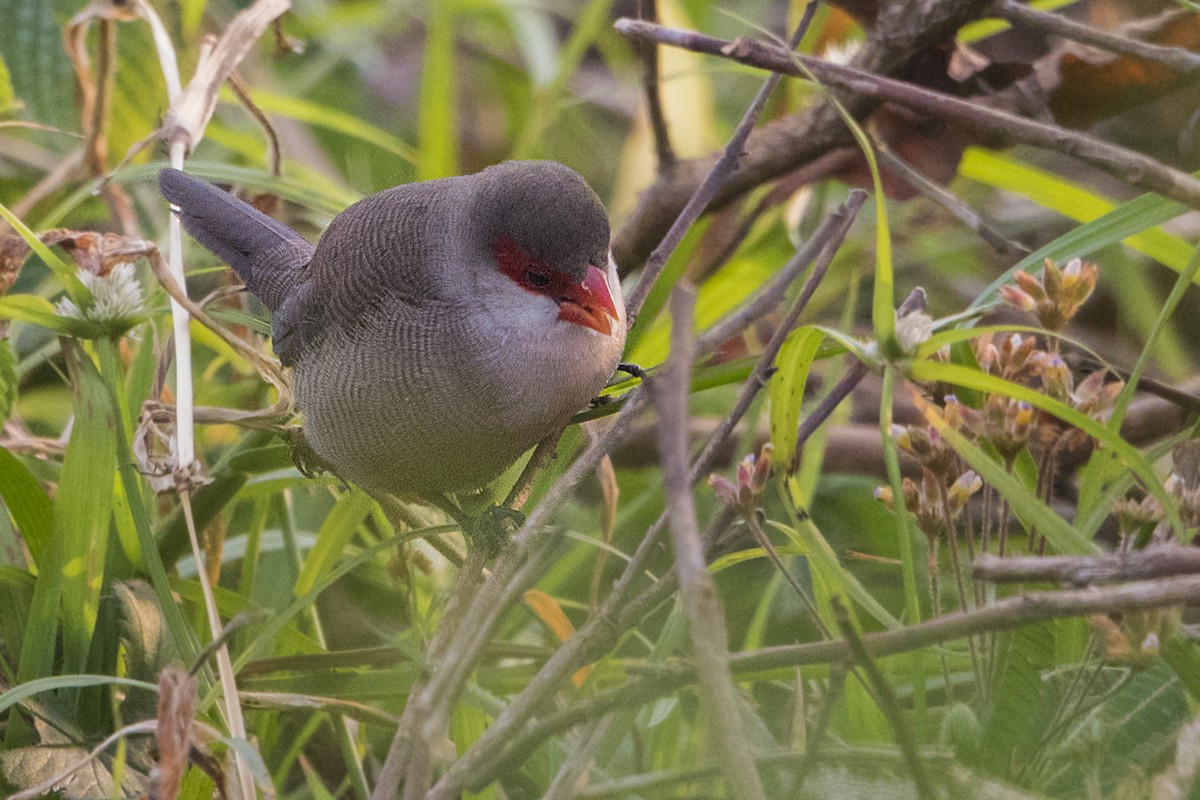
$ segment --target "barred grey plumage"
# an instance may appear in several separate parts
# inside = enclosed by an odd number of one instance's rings
[[[337,216],[314,248],[288,227],[213,186],[172,169],[160,172],[161,193],[180,210],[184,226],[200,243],[227,262],[272,313],[273,344],[282,362],[295,368],[295,391],[309,445],[344,477],[372,489],[408,494],[475,488],[490,480],[594,397],[617,367],[625,336],[623,301],[609,252],[609,225],[601,202],[576,172],[554,162],[506,162],[473,175],[403,185],[365,198]]]

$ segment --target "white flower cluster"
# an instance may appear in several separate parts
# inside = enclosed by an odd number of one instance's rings
[[[94,301],[90,309],[83,311],[69,297],[58,301],[57,310],[63,316],[98,323],[116,323],[128,320],[143,312],[143,292],[134,272],[134,262],[125,262],[116,265],[107,276],[99,276],[85,270],[79,270],[80,279],[93,295]]]

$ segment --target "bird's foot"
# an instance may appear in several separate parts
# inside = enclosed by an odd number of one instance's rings
[[[304,436],[302,428],[297,427],[286,427],[281,430],[280,434],[290,447],[293,463],[305,477],[312,478],[324,473],[328,473],[339,477],[333,467],[313,450]]]
[[[646,380],[648,374],[643,368],[636,364],[627,362],[622,362],[618,364],[616,371],[626,373],[640,380]]]
[[[497,556],[508,542],[512,535],[521,528],[525,521],[525,515],[517,510],[497,505],[489,507],[472,522],[469,532],[474,545],[483,548],[489,559]]]
[[[616,367],[616,372],[623,372],[628,374],[643,381],[647,379],[648,373],[638,365],[632,363],[622,362]],[[589,401],[589,408],[597,408],[609,404],[618,398],[610,395],[601,395],[594,398]],[[619,382],[610,382],[610,386],[615,385]]]

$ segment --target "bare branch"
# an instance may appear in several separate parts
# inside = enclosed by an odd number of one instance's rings
[[[1200,576],[1190,575],[1106,587],[1030,593],[1002,600],[985,608],[945,615],[917,625],[863,636],[863,646],[873,659],[991,632],[1009,630],[1045,620],[1102,613],[1147,610],[1193,602],[1200,593]],[[512,751],[523,751],[562,731],[616,709],[639,706],[678,691],[681,685],[697,679],[695,668],[670,666],[657,669],[653,674],[598,693],[592,699],[537,720],[512,740]],[[844,640],[781,646],[730,655],[732,673],[740,675],[806,665],[845,663],[851,654]]]
[[[916,85],[817,59],[797,55],[776,46],[745,38],[729,41],[694,32],[668,28],[623,18],[616,23],[617,30],[632,38],[647,39],[725,58],[779,74],[807,77],[806,70],[822,83],[855,95],[896,103],[942,118],[951,119],[1022,142],[1071,156],[1132,185],[1155,192],[1194,208],[1200,208],[1200,180],[1147,156],[1062,127],[1021,117],[976,103],[935,92]]]
[[[701,704],[709,721],[708,737],[718,759],[728,792],[739,797],[766,799],[761,780],[743,732],[737,698],[728,665],[728,637],[725,615],[712,578],[709,573],[696,515],[688,466],[687,433],[689,378],[695,351],[692,326],[696,290],[683,281],[673,291],[671,305],[672,320],[670,354],[666,368],[651,381],[650,388],[659,420],[659,445],[676,572],[679,577],[681,599],[699,675]]]
[[[760,88],[720,156],[691,196],[661,241],[651,254],[637,283],[626,302],[627,317],[631,328],[641,308],[670,257],[686,233],[703,212],[728,178],[736,169],[744,146],[767,101],[779,82],[778,73],[773,72]],[[816,0],[810,0],[802,19],[793,35],[789,47],[794,48],[804,36],[816,10]],[[641,23],[657,28],[653,23]]]
[[[992,6],[997,15],[1017,25],[1032,28],[1056,36],[1094,46],[1111,52],[1122,53],[1163,64],[1185,75],[1200,69],[1200,56],[1179,47],[1162,46],[1097,29],[1062,16],[1037,10],[1011,0],[1000,0]]]
[[[1144,549],[1098,556],[1076,557],[1069,556],[1000,558],[990,554],[982,554],[973,565],[972,576],[977,579],[1000,583],[1037,582],[1059,582],[1080,585],[1102,582],[1138,580],[1171,576],[1200,574],[1200,549],[1178,546],[1160,546]]]
[[[658,172],[666,172],[673,168],[677,159],[671,144],[667,123],[664,115],[660,93],[658,48],[649,42],[635,48],[643,65],[643,86],[646,98],[647,112],[654,140]],[[657,5],[656,0],[642,0],[639,4],[639,17],[654,22],[658,22]]]

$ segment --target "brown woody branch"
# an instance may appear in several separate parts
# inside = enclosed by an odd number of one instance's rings
[[[988,554],[981,555],[975,562],[972,569],[972,577],[997,583],[1040,582],[1059,582],[1081,585],[1105,582],[1139,580],[1184,575],[1200,575],[1200,549],[1177,546],[1164,546],[1126,552],[1084,557],[1029,557],[1001,558]]]
[[[1196,601],[1200,596],[1200,574],[1129,583],[1119,586],[1030,593],[1006,599],[984,608],[942,616],[914,626],[862,636],[862,644],[872,658],[898,654],[985,633],[1009,630],[1045,620],[1102,613],[1152,610]],[[657,669],[653,674],[598,693],[592,699],[539,719],[513,739],[509,753],[523,753],[548,738],[596,716],[618,709],[639,706],[675,692],[697,678],[691,666],[670,666]],[[730,656],[730,667],[736,676],[808,665],[845,663],[851,656],[849,645],[843,640],[774,647]]]
[[[708,209],[719,208],[765,183],[774,181],[842,146],[853,145],[853,140],[836,110],[826,101],[790,116],[764,124],[748,137],[735,168],[709,203]],[[877,23],[864,50],[855,58],[855,64],[865,71],[890,75],[903,74],[914,59],[952,37],[959,27],[985,14],[987,0],[947,0],[927,1],[894,0],[880,4]],[[613,243],[614,255],[624,274],[641,266],[700,185],[716,160],[716,155],[680,161],[670,173],[661,175],[641,196],[639,204],[617,231]],[[849,96],[842,103],[850,113],[860,118],[879,104],[867,96]]]
[[[1058,126],[1024,118],[977,103],[932,91],[919,86],[809,57],[799,56],[772,45],[745,38],[729,41],[694,32],[668,28],[623,18],[616,23],[618,31],[632,38],[648,39],[698,52],[724,57],[742,64],[796,77],[812,76],[823,84],[857,96],[895,103],[945,119],[949,119],[1020,142],[1069,155],[1128,183],[1200,209],[1200,180],[1140,153]]]

